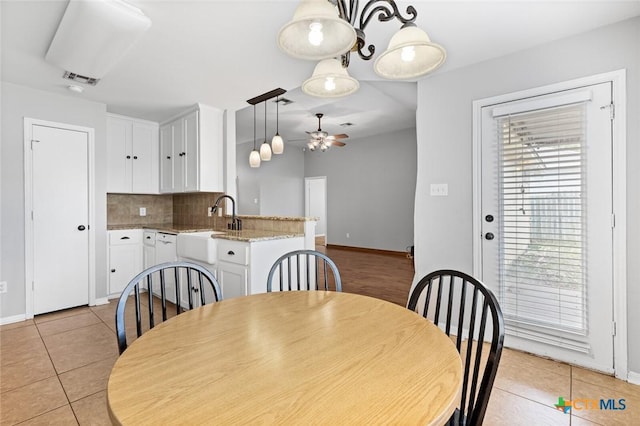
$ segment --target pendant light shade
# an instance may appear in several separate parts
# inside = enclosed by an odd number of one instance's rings
[[[349,76],[347,71],[336,58],[321,60],[316,66],[311,77],[302,84],[302,88],[303,92],[309,95],[319,97],[339,97],[351,94],[358,90],[359,84],[357,80]]]
[[[260,167],[261,160],[259,151],[256,148],[256,108],[254,103],[253,108],[253,115],[254,121],[253,125],[254,135],[254,140],[253,149],[250,154],[249,159],[249,163],[251,168],[256,168]]]
[[[399,80],[419,77],[434,70],[444,63],[446,56],[446,50],[441,46],[431,42],[426,32],[411,24],[406,24],[391,38],[387,50],[378,57],[374,64],[374,71],[380,76],[389,79]]]
[[[278,36],[278,44],[281,49],[293,57],[310,60],[319,60],[325,58],[338,56],[350,50],[356,42],[356,31],[348,22],[340,18],[336,7],[327,0],[302,0],[296,9],[292,20],[284,25],[280,30]]]
[[[249,160],[250,166],[250,167],[255,168],[261,167],[260,166],[261,161],[260,154],[257,149],[253,149],[250,154]]]
[[[272,151],[270,146],[268,142],[265,140],[261,146],[260,149],[260,159],[263,161],[270,161],[272,156]]]
[[[272,139],[271,144],[271,146],[273,154],[282,154],[284,150],[284,145],[282,137],[277,133],[276,134]]]

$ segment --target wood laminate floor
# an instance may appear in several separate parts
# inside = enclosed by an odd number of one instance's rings
[[[81,307],[38,316],[32,320],[0,326],[0,425],[110,425],[106,407],[106,387],[109,373],[118,355],[114,322],[115,301],[109,304],[93,307]],[[609,376],[505,348],[484,425],[640,425],[640,388]],[[337,263],[343,280],[343,291],[381,298],[404,306],[413,278],[412,260],[396,255],[363,253],[355,251],[320,247]],[[626,410],[575,410],[566,414],[553,408],[561,395],[565,400],[584,399],[625,399]]]

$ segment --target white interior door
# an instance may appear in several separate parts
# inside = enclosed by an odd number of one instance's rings
[[[88,304],[89,298],[89,133],[43,125],[31,124],[31,145],[32,220],[33,284],[33,313],[38,314]]]
[[[613,235],[611,82],[588,86],[482,107],[481,128],[481,182],[482,279],[496,294],[503,310],[507,334],[505,345],[587,367],[609,372],[613,372]]]
[[[314,177],[312,178],[305,178],[305,216],[310,217],[318,217],[318,220],[316,224],[316,235],[321,236],[326,236],[327,230],[327,226],[326,177]]]

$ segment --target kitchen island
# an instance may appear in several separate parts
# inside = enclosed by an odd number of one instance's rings
[[[211,271],[219,281],[225,299],[233,297],[266,292],[266,282],[270,266],[283,254],[290,251],[302,249],[313,249],[315,245],[315,228],[316,218],[291,217],[237,216],[243,223],[243,230],[211,229],[210,227],[193,224],[163,224],[151,223],[140,225],[114,224],[108,226],[109,238],[110,297],[117,297],[130,279],[142,269],[160,263],[173,260],[185,260],[200,264]]]

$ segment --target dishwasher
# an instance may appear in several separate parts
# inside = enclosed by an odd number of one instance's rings
[[[161,232],[156,232],[155,255],[155,264],[161,264],[161,263],[177,261],[177,257],[176,244],[177,238],[175,233]],[[175,278],[173,275],[168,274],[165,276],[166,284],[166,298],[173,303],[176,303]],[[154,294],[159,295],[159,290],[154,290]]]

